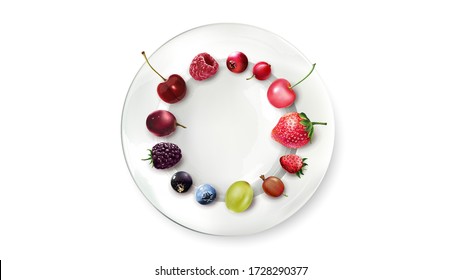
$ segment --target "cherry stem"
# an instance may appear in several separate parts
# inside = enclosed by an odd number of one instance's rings
[[[315,62],[312,66],[312,68],[310,72],[301,80],[294,85],[290,86],[289,89],[292,89],[293,88],[302,82],[311,75],[311,73],[314,71],[316,64]]]
[[[325,122],[312,122],[313,125],[327,125],[327,123]]]
[[[250,77],[245,79],[248,80],[252,79],[252,78],[256,75],[254,74]]]
[[[176,125],[186,129],[187,127],[179,123],[176,123]]]
[[[152,70],[161,78],[165,81],[167,80],[160,74],[160,73],[156,71],[150,63],[144,51],[142,51],[142,55],[143,55],[147,63]]]

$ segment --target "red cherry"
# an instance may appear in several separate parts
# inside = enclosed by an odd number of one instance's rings
[[[248,80],[252,79],[254,77],[259,80],[264,80],[268,79],[271,73],[271,65],[266,62],[258,62],[253,68],[253,75],[246,80]]]
[[[186,128],[186,127],[176,122],[176,118],[171,112],[164,110],[157,110],[148,115],[146,121],[146,125],[149,131],[155,135],[160,137],[169,135],[175,131],[177,126],[182,126],[180,127]]]
[[[313,71],[315,67],[316,63],[314,63],[310,72],[301,80],[292,86],[286,79],[278,79],[274,80],[268,89],[267,93],[267,97],[269,101],[274,107],[279,108],[283,108],[291,106],[294,102],[296,98],[296,95],[293,88],[305,80]]]
[[[278,197],[283,194],[285,188],[284,184],[280,178],[273,176],[271,176],[267,178],[266,179],[264,175],[259,176],[263,180],[262,187],[265,193],[270,196],[274,197]]]
[[[183,78],[177,74],[173,74],[164,82],[158,84],[157,91],[159,96],[164,102],[172,104],[182,100],[186,94],[186,84]]]
[[[238,73],[245,71],[248,65],[248,59],[246,55],[244,53],[236,51],[236,52],[231,53],[228,57],[226,63],[227,67],[231,72]]]
[[[157,88],[157,92],[159,96],[164,102],[172,104],[177,102],[181,100],[185,97],[186,93],[186,84],[184,80],[180,75],[174,74],[170,76],[166,79],[156,71],[153,67],[149,62],[144,51],[142,53],[147,63],[150,67],[164,82],[159,83]]]

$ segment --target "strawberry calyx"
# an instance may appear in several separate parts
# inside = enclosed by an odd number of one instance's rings
[[[302,158],[302,167],[295,173],[299,179],[300,178],[302,177],[300,176],[305,174],[303,172],[304,168],[309,164],[305,163],[305,160],[307,160],[307,158]]]
[[[305,127],[305,131],[307,131],[309,139],[311,139],[314,131],[314,125],[327,125],[327,123],[325,122],[312,122],[307,116],[304,112],[299,113],[299,115],[301,119],[300,124],[301,124]]]

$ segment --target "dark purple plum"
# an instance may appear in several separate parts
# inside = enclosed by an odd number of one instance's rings
[[[171,112],[164,110],[157,110],[148,115],[146,121],[146,125],[149,131],[155,135],[160,137],[169,135],[175,131],[177,126],[182,126],[180,127],[186,128],[186,127],[176,122],[176,118]]]

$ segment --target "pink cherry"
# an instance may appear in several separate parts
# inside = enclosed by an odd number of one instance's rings
[[[294,102],[296,98],[296,95],[293,88],[305,80],[313,71],[317,63],[314,63],[310,72],[301,80],[294,85],[293,86],[285,79],[280,78],[273,81],[268,89],[267,93],[267,97],[269,101],[274,107],[279,108],[283,108],[291,106]]]
[[[267,97],[269,101],[274,107],[279,108],[284,108],[289,106],[293,104],[295,100],[296,95],[289,82],[285,79],[280,78],[272,82],[272,83],[268,89],[267,93]]]

